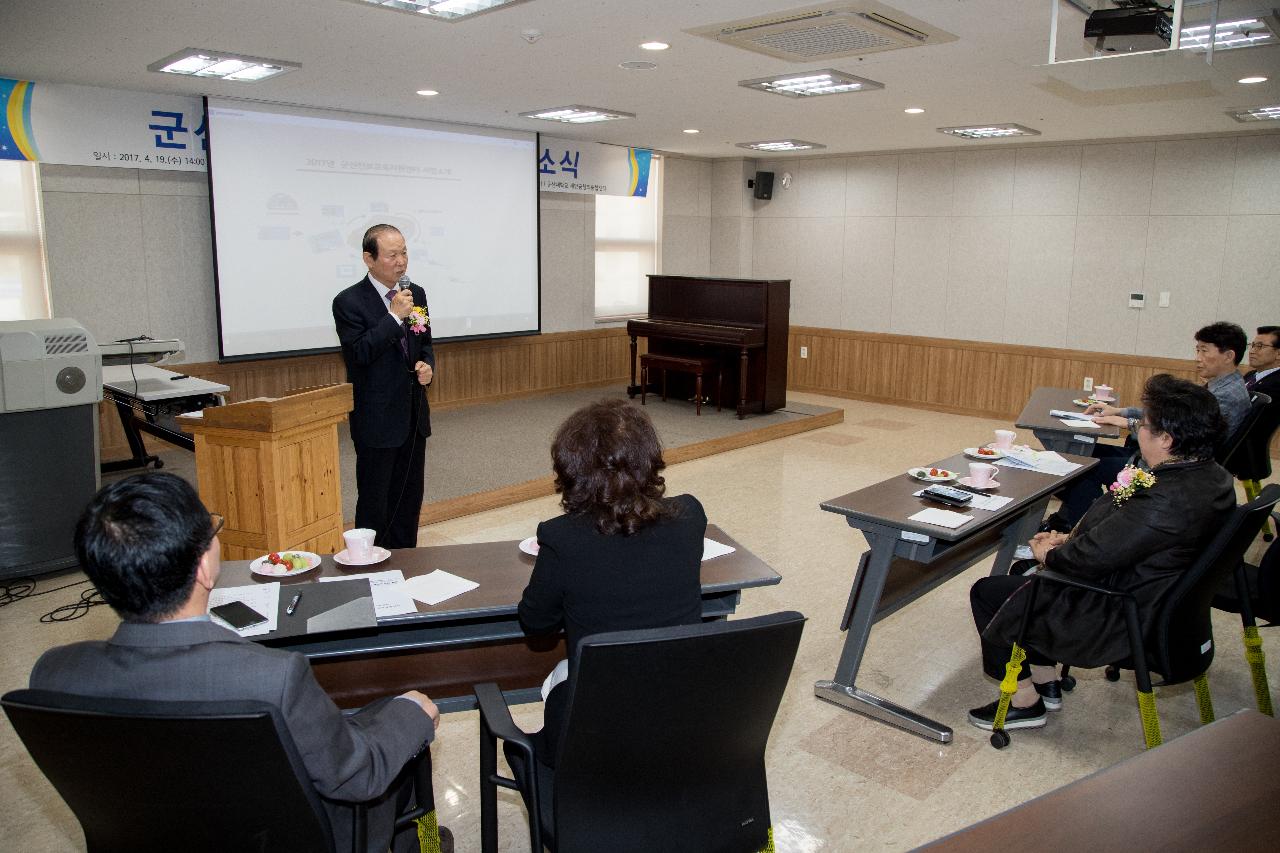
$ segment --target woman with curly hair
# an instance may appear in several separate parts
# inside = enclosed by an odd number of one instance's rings
[[[583,637],[600,632],[697,624],[702,620],[700,566],[707,519],[699,500],[689,495],[666,497],[661,446],[650,419],[640,409],[621,400],[605,400],[579,409],[560,426],[551,448],[556,485],[565,514],[537,526],[539,553],[517,612],[527,634],[543,634],[565,628],[570,661]],[[557,685],[546,696],[543,755],[553,758],[566,692]]]

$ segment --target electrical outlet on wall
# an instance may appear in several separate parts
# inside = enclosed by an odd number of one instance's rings
[[[800,358],[804,359],[808,358],[808,346],[800,346]]]

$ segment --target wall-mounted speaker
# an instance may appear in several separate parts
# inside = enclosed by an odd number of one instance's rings
[[[754,186],[754,198],[762,200],[768,200],[772,198],[772,194],[774,179],[774,172],[759,171],[755,173]]]

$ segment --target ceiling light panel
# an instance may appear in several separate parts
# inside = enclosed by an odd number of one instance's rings
[[[817,143],[794,139],[736,143],[736,147],[769,152],[782,152],[823,149],[825,145]]]
[[[301,67],[298,63],[240,55],[204,49],[189,48],[146,66],[151,71],[210,79],[220,79],[237,82],[255,82],[273,77]]]
[[[1038,131],[1013,123],[957,127],[937,128],[939,132],[957,137],[976,140],[1022,136],[1030,136],[1041,135]]]
[[[794,98],[800,98],[866,91],[885,88],[882,83],[852,75],[833,69],[820,70],[749,80],[739,81],[739,85],[745,87]]]
[[[573,124],[593,123],[620,119],[635,118],[634,114],[614,110],[578,105],[571,105],[563,107],[552,108],[520,113],[520,117],[535,119],[547,120]]]
[[[1245,123],[1275,121],[1280,121],[1280,105],[1266,106],[1230,111],[1226,114],[1239,122]]]
[[[1280,42],[1266,18],[1246,18],[1244,19],[1217,23],[1216,32],[1210,24],[1185,27],[1181,30],[1180,46],[1183,49],[1206,51],[1212,32],[1214,51],[1276,44]]]
[[[372,5],[391,10],[411,13],[446,21],[456,21],[499,8],[521,2],[526,0],[349,0],[347,1]]]

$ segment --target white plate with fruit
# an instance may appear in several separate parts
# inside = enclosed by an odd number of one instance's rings
[[[907,474],[913,478],[921,481],[933,483],[946,482],[956,479],[957,473],[949,470],[936,467],[916,467],[908,469]]]
[[[284,552],[274,552],[254,560],[250,565],[250,570],[256,574],[271,577],[281,577],[299,575],[320,566],[322,561],[321,557],[314,553],[302,551],[288,551]]]
[[[1003,458],[1006,454],[1000,449],[987,446],[981,447],[964,448],[964,455],[970,458],[989,462]]]

